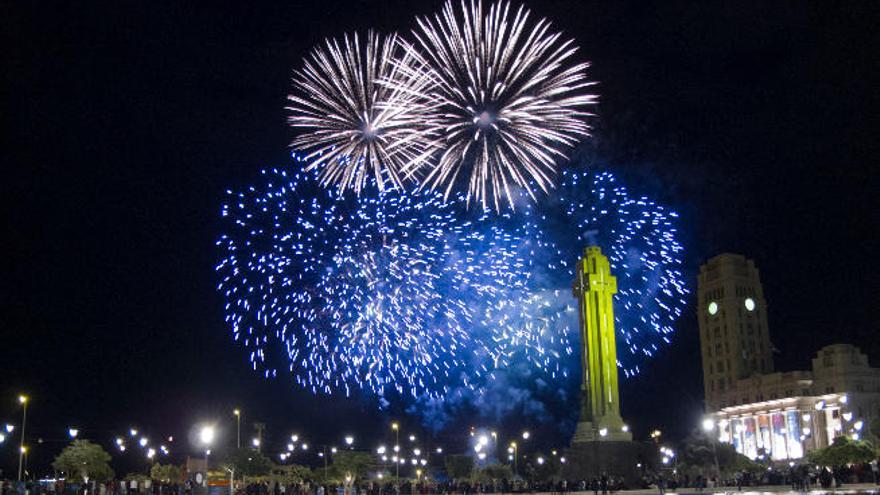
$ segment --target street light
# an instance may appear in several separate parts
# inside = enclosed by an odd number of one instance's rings
[[[199,436],[199,440],[205,448],[205,482],[207,485],[207,475],[209,467],[209,463],[210,447],[215,438],[216,432],[214,425],[205,425],[200,429]]]
[[[709,417],[703,419],[702,424],[702,429],[706,432],[708,441],[710,442],[712,446],[713,458],[716,470],[716,475],[720,476],[720,465],[718,460],[715,436],[711,433],[715,430],[716,424],[713,418]]]
[[[237,448],[241,448],[241,431],[240,427],[241,423],[241,411],[237,408],[232,411],[236,418],[237,430]]]
[[[529,439],[530,435],[530,432],[528,431],[524,431],[522,434],[522,438],[525,440]]]
[[[351,447],[354,442],[354,437],[349,435],[344,438],[345,443],[350,447]]]
[[[79,432],[78,429],[74,428],[69,428],[68,431],[68,433],[71,439],[75,439],[78,435]]]
[[[513,456],[514,470],[514,474],[516,477],[517,473],[518,451],[518,444],[515,442],[511,442],[510,445],[509,452],[511,452]]]
[[[259,438],[255,437],[252,440],[252,446],[255,448],[259,448],[261,444],[261,442]]]
[[[18,401],[22,406],[23,410],[22,415],[22,426],[20,446],[20,450],[18,474],[18,481],[22,481],[22,470],[24,457],[26,453],[25,442],[26,416],[27,410],[27,406],[29,398],[26,395],[22,394],[18,396]]]
[[[394,451],[397,452],[399,451],[399,423],[393,422],[391,425],[392,430],[395,432],[395,442]],[[399,483],[399,463],[395,461],[395,488]]]
[[[8,423],[5,425],[5,429],[7,433],[12,433],[15,427],[14,426],[14,425]]]

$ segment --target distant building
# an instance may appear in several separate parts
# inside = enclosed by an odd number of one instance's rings
[[[829,345],[821,349],[812,361],[812,371],[773,372],[773,368],[764,295],[755,263],[740,255],[722,254],[711,259],[701,267],[698,282],[698,314],[707,412],[711,413],[719,426],[719,439],[733,444],[737,451],[753,459],[765,456],[775,460],[802,458],[807,451],[826,446],[837,436],[845,434],[858,439],[865,434],[870,420],[880,414],[880,369],[870,367],[866,356],[855,346],[844,344]]]
[[[773,366],[767,321],[766,302],[757,269],[753,262],[740,255],[722,254],[711,259],[701,267],[698,282],[698,314],[703,367],[705,396],[708,407],[714,409],[720,405],[720,398],[728,393],[739,379],[748,377],[756,373],[768,373],[773,371]]]

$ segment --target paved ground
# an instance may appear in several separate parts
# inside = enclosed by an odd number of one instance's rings
[[[698,492],[692,488],[682,489],[678,491],[669,490],[665,491],[667,495],[677,495],[686,494],[690,495],[709,494],[746,495],[771,494],[791,494],[795,495],[807,493],[814,494],[835,494],[880,493],[880,486],[873,484],[866,483],[864,484],[849,484],[835,490],[817,489],[810,490],[809,492],[799,492],[791,490],[790,486],[784,485],[762,486],[745,488],[740,491],[727,487],[707,489],[702,492]],[[655,489],[651,490],[627,490],[616,493],[630,495],[658,495],[658,491]],[[593,492],[574,492],[586,495],[593,495]]]

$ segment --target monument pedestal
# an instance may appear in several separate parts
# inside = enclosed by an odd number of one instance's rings
[[[576,430],[572,439],[572,444],[596,441],[608,441],[627,442],[632,441],[632,435],[629,431],[625,431],[623,422],[621,421],[609,421],[601,422],[597,425],[590,421],[580,421],[577,425]]]
[[[623,479],[625,487],[629,489],[639,489],[643,487],[643,475],[655,465],[656,447],[652,442],[614,441],[604,440],[573,443],[571,447],[566,450],[566,462],[563,469],[562,476],[570,480],[576,480],[583,479],[590,480],[604,476]]]

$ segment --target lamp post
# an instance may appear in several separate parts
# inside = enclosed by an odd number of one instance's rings
[[[394,449],[396,454],[399,456],[399,423],[393,422],[391,426],[395,433],[395,445]],[[395,461],[395,485],[396,489],[399,482],[399,462]]]
[[[240,428],[241,422],[241,411],[237,408],[232,411],[236,418],[237,430],[237,440],[236,447],[240,449],[241,447],[241,432]]]
[[[716,476],[720,477],[720,467],[717,455],[716,443],[716,439],[712,436],[716,425],[714,420],[711,418],[705,418],[702,423],[703,430],[705,431],[710,442],[712,446],[713,458],[716,471]]]
[[[213,442],[215,437],[216,432],[214,426],[210,425],[206,425],[201,428],[199,435],[200,443],[205,447],[205,479],[207,485],[208,464],[210,452],[210,446]]]
[[[510,445],[510,449],[512,449],[513,456],[514,472],[514,476],[518,475],[517,468],[518,450],[518,446],[517,442],[513,441]]]
[[[18,396],[18,400],[23,408],[22,425],[21,432],[20,451],[18,473],[18,481],[22,481],[22,472],[24,457],[26,453],[25,442],[26,415],[27,409],[28,397],[22,394]]]

